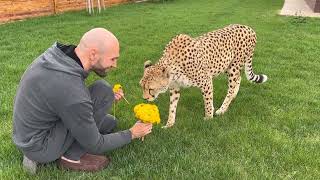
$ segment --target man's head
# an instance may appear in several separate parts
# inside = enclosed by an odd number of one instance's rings
[[[117,61],[119,57],[119,43],[116,37],[110,32],[103,28],[94,28],[83,35],[75,51],[82,63],[85,71],[94,71],[98,76],[105,77],[108,71],[113,68],[116,68],[117,65]]]

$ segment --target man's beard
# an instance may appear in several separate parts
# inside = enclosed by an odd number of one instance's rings
[[[103,78],[107,76],[107,72],[109,71],[105,70],[95,69],[97,70],[93,70],[98,76]]]
[[[107,72],[112,68],[108,67],[110,68],[102,68],[102,66],[99,62],[102,62],[102,59],[100,58],[97,64],[93,67],[93,70],[98,76],[103,78],[107,76]]]

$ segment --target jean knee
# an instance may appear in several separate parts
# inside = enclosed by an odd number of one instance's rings
[[[90,86],[89,87],[90,90],[93,91],[97,91],[101,92],[100,91],[108,93],[112,93],[113,94],[112,88],[110,84],[104,80],[98,80],[96,81]]]
[[[113,129],[115,129],[117,127],[118,123],[117,121],[113,119],[111,123],[112,130]]]
[[[91,96],[92,99],[104,99],[109,101],[113,101],[114,99],[114,95],[113,90],[110,84],[104,80],[99,80],[93,83],[93,84],[89,86],[89,89]]]
[[[113,132],[113,131],[117,126],[118,123],[116,119],[112,116],[108,114],[107,114],[102,122],[102,123],[99,127],[100,132],[103,134],[107,134]]]

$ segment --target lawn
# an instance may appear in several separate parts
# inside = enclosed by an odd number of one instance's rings
[[[0,25],[0,107],[0,136],[1,140],[0,151],[0,179],[318,179],[320,175],[320,101],[319,59],[320,45],[320,18],[285,17],[277,15],[284,1],[274,0],[215,0],[175,0],[164,3],[150,3],[126,4],[109,8],[99,15],[88,16],[85,11],[73,12]],[[144,142],[136,140],[132,143],[118,150],[105,153],[112,158],[112,164],[106,169],[98,173],[86,173],[62,171],[53,163],[41,167],[37,175],[32,176],[23,171],[21,164],[22,156],[11,141],[13,100],[21,76],[29,64],[39,55],[56,41],[77,44],[82,34],[93,27],[103,27],[113,31],[121,43],[121,54],[117,69],[109,74],[105,79],[112,84],[121,83],[131,104],[127,105],[124,101],[117,104],[117,113],[119,120],[119,130],[130,128],[135,122],[132,109],[135,104],[143,102],[141,90],[138,83],[143,73],[143,63],[147,58],[155,62],[160,57],[165,46],[175,34],[184,33],[197,36],[233,23],[248,25],[256,31],[258,40],[253,60],[254,72],[267,74],[270,80],[260,85],[249,83],[244,74],[238,95],[226,114],[207,121],[203,121],[204,109],[201,93],[197,88],[184,89],[181,93],[181,99],[178,106],[176,124],[172,129],[161,129],[161,125],[155,126],[152,134],[146,137]],[[225,75],[221,75],[214,82],[214,103],[216,110],[221,104],[227,92],[227,80]],[[167,121],[169,98],[168,93],[160,96],[156,103],[160,109],[162,125]],[[92,74],[85,82],[89,84],[100,78]]]

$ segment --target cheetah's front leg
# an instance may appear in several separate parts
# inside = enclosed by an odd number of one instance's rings
[[[180,97],[180,92],[178,88],[174,88],[176,89],[170,89],[170,100],[169,113],[168,120],[165,126],[161,127],[164,128],[168,128],[174,125],[175,122],[176,112],[177,105]]]
[[[213,104],[213,86],[212,81],[211,79],[207,81],[200,87],[202,92],[204,103],[205,111],[205,115],[204,119],[207,120],[213,118],[214,109]]]

